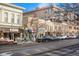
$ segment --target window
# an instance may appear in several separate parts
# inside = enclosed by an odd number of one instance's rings
[[[14,23],[15,15],[13,14],[11,14],[11,23]]]
[[[73,28],[76,29],[76,27]]]
[[[4,22],[7,23],[8,21],[8,12],[5,12],[4,15]]]
[[[69,26],[69,29],[72,29],[72,26]]]
[[[0,22],[2,22],[2,10],[0,8]]]
[[[20,23],[21,16],[19,15],[17,15],[17,24],[21,24]]]
[[[77,27],[77,30],[79,30],[79,27]]]
[[[55,26],[56,31],[57,30],[57,26]]]
[[[51,14],[52,13],[52,9],[48,9],[48,14]]]

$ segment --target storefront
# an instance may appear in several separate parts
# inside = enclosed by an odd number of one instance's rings
[[[0,38],[2,38],[6,39],[6,38],[11,40],[15,40],[16,37],[20,37],[20,33],[18,29],[14,29],[6,28],[0,28]]]

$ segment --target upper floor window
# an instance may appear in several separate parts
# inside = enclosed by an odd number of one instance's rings
[[[7,23],[8,21],[8,12],[5,12],[4,15],[4,22]]]
[[[69,26],[69,29],[72,29],[72,26]]]
[[[76,27],[73,28],[76,29]]]
[[[14,23],[15,17],[15,15],[13,14],[11,14],[11,23]]]
[[[2,10],[0,8],[0,22],[2,22]]]
[[[48,9],[48,14],[51,14],[52,13],[52,9]]]
[[[20,24],[20,20],[21,18],[20,14],[18,15],[17,16],[17,24]]]

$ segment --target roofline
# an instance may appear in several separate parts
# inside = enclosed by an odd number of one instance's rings
[[[18,6],[17,6],[13,4],[9,3],[0,3],[2,5],[4,5],[12,7],[23,10],[26,8]]]

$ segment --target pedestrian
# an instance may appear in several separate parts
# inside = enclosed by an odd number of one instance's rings
[[[12,39],[11,34],[10,32],[9,35],[10,41]]]
[[[37,34],[33,33],[33,40],[35,43],[36,39],[36,35]]]

